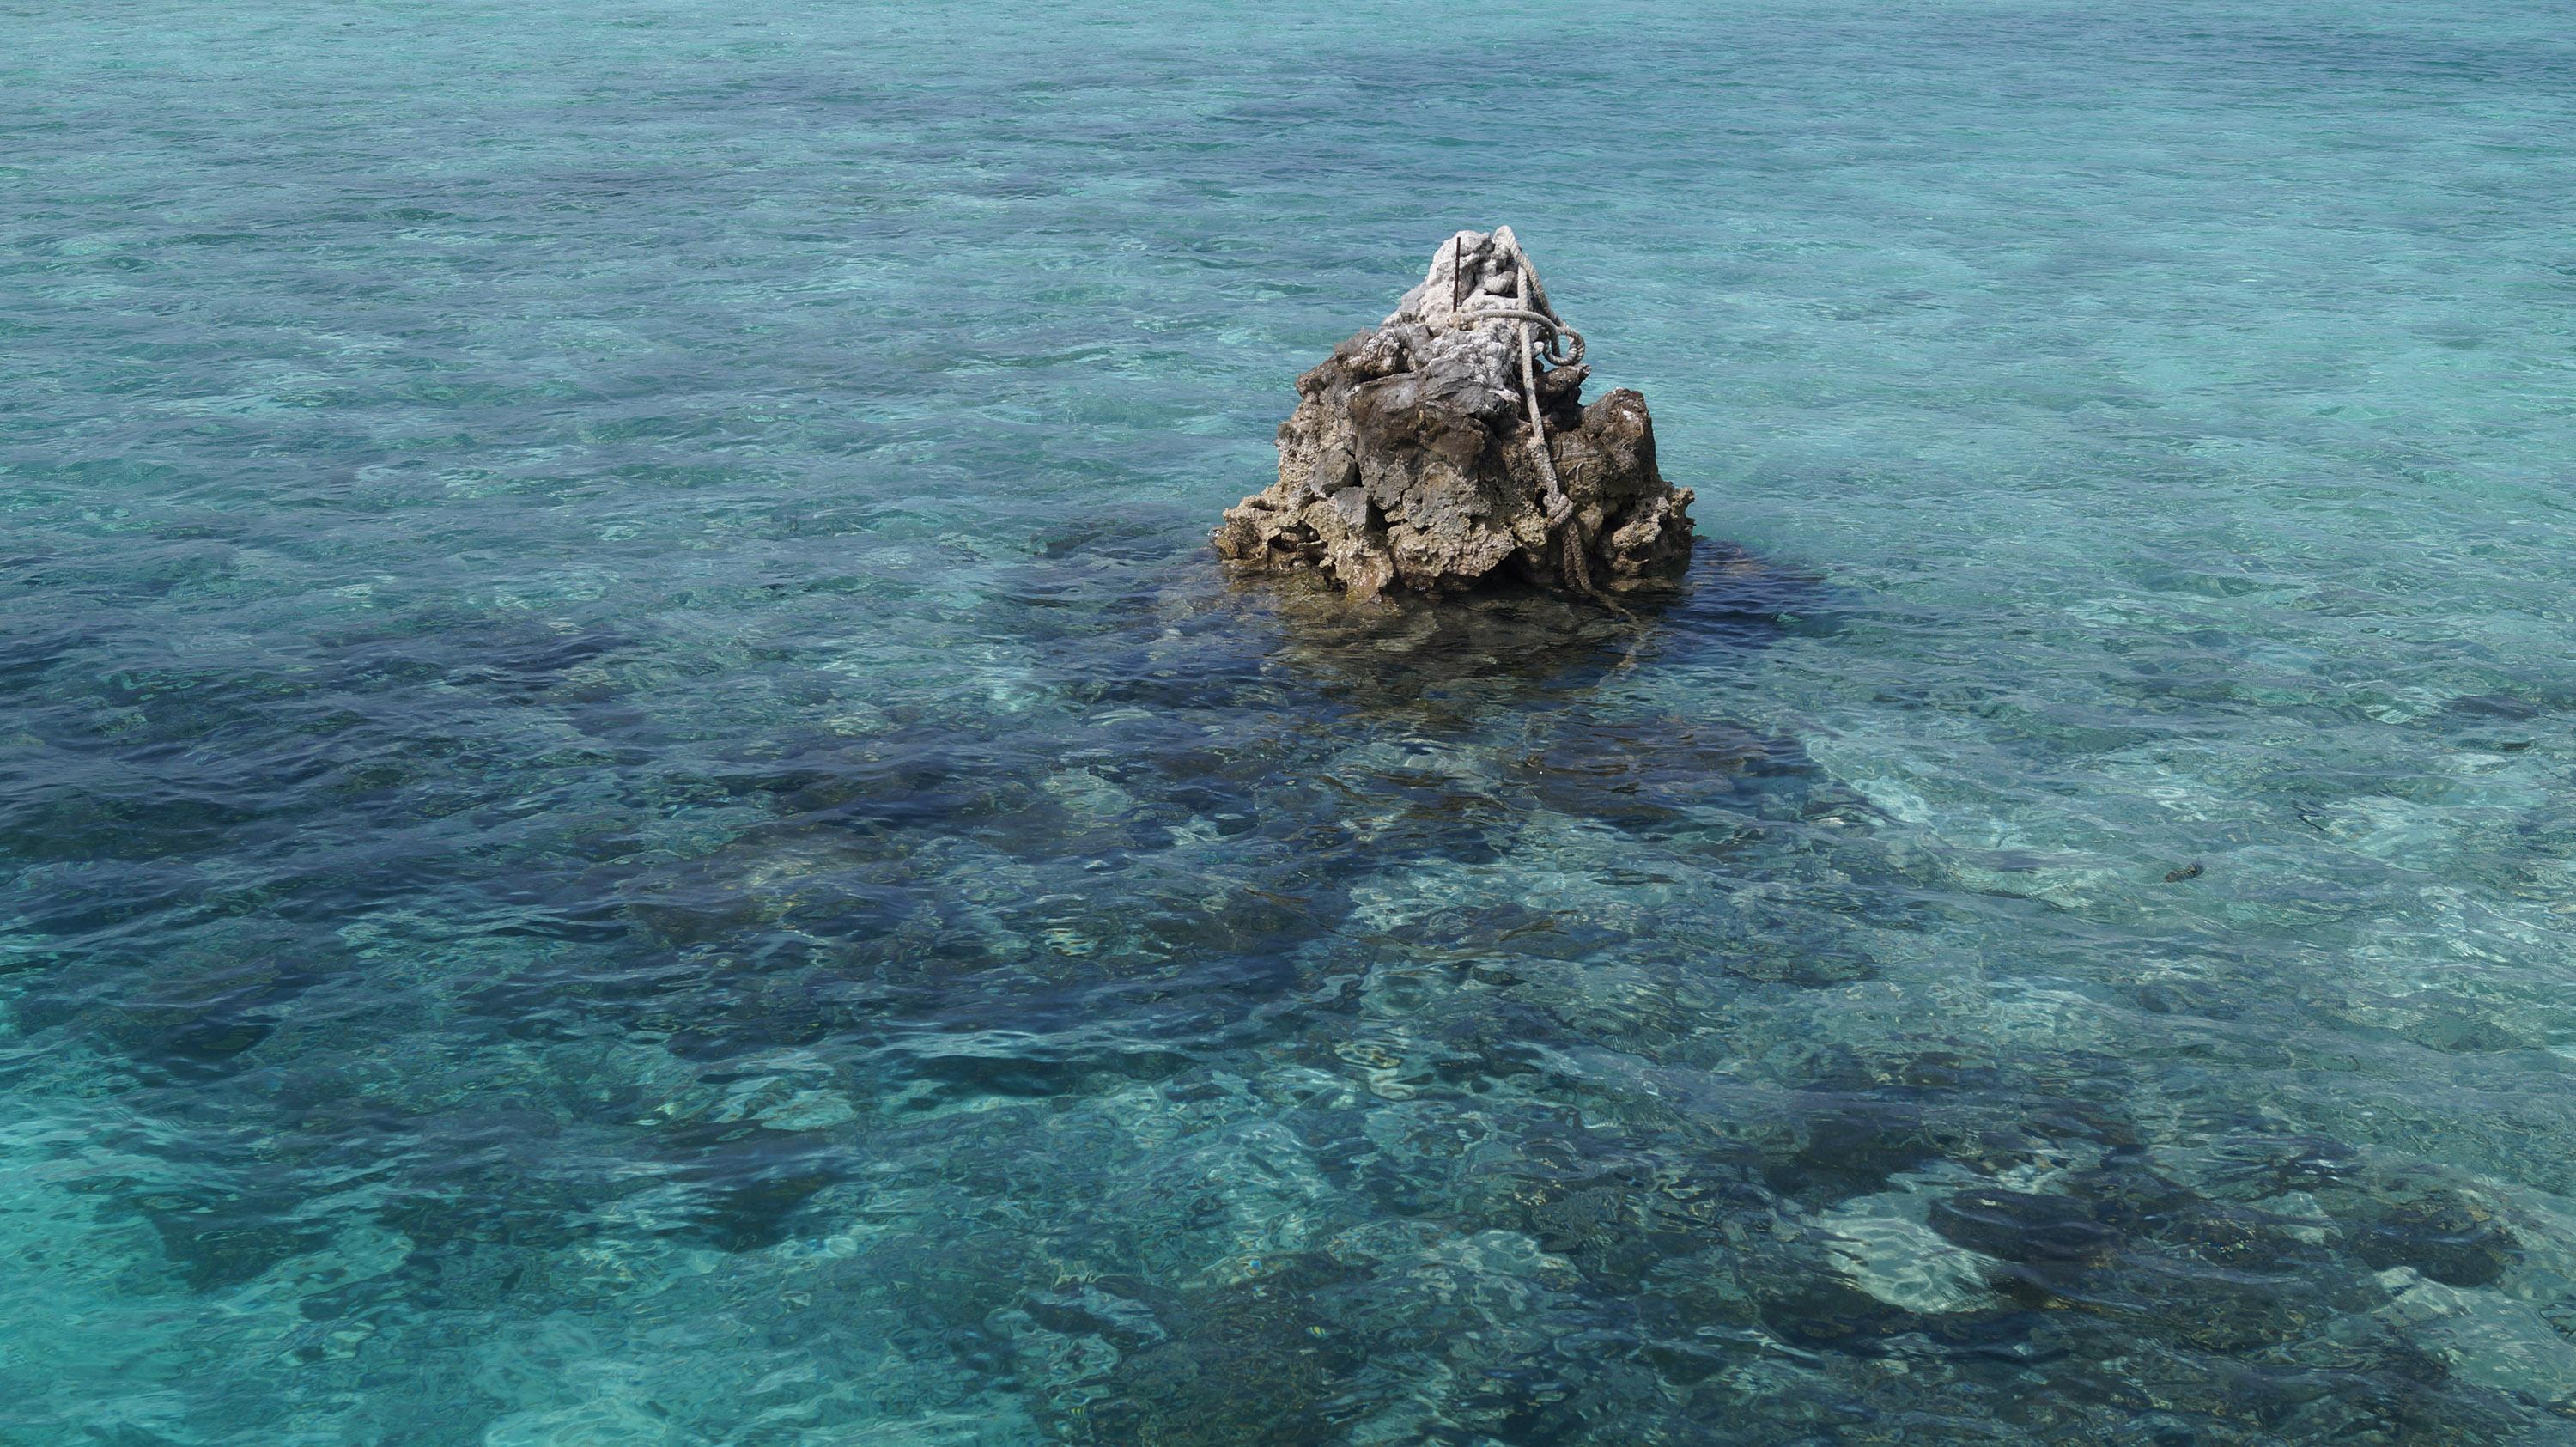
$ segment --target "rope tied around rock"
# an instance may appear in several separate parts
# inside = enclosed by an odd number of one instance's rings
[[[1551,312],[1534,307],[1535,280],[1525,258],[1516,259],[1514,307],[1453,313],[1453,323],[1466,328],[1489,321],[1506,320],[1516,323],[1522,390],[1531,430],[1530,451],[1542,478],[1544,515],[1548,528],[1559,531],[1561,572],[1567,584],[1588,597],[1601,598],[1588,573],[1588,540],[1555,468],[1536,388],[1536,362],[1544,360],[1552,370],[1580,362],[1584,351],[1583,337]],[[1533,325],[1541,330],[1534,338]]]
[[[1509,320],[1521,322],[1525,344],[1536,348],[1537,358],[1552,370],[1579,363],[1584,355],[1585,345],[1581,334],[1550,313],[1517,307],[1458,312],[1453,319],[1454,326],[1471,327],[1488,321]],[[1539,338],[1529,338],[1529,324],[1540,328]]]

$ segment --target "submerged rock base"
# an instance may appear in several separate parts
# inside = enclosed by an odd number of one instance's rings
[[[1380,325],[1352,336],[1297,382],[1301,402],[1278,432],[1279,480],[1226,512],[1212,540],[1221,556],[1247,567],[1279,571],[1318,569],[1360,600],[1397,588],[1433,593],[1464,589],[1498,576],[1581,594],[1619,594],[1668,583],[1687,566],[1691,543],[1690,490],[1672,487],[1658,472],[1646,399],[1633,390],[1617,389],[1585,406],[1581,340],[1556,317],[1508,226],[1490,234],[1462,230],[1442,245],[1425,278]]]

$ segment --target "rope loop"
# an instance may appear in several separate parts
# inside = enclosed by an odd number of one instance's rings
[[[1587,597],[1601,598],[1590,577],[1587,557],[1589,543],[1556,471],[1537,394],[1535,357],[1545,357],[1554,365],[1564,365],[1582,356],[1582,338],[1550,313],[1532,308],[1536,282],[1524,258],[1516,268],[1514,309],[1462,314],[1462,318],[1510,320],[1517,326],[1521,379],[1530,428],[1530,450],[1543,482],[1543,508],[1548,528],[1557,534],[1560,550],[1560,570],[1566,585]],[[1532,325],[1544,328],[1545,343],[1533,340]],[[1572,337],[1570,351],[1558,351],[1564,337]]]
[[[1537,329],[1538,360],[1552,370],[1579,363],[1584,356],[1585,344],[1581,334],[1549,313],[1514,307],[1452,313],[1451,324],[1462,329],[1469,329],[1490,321],[1515,321],[1528,323]]]

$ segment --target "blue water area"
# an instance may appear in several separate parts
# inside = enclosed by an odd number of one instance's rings
[[[16,0],[0,12],[0,1440],[11,1444],[951,1444],[2484,1443],[2576,1440],[2576,42],[2563,4],[1987,0],[1617,7],[601,1],[580,5]],[[1294,375],[1389,308],[1453,228],[1513,225],[1608,385],[1648,395],[1668,476],[1699,491],[1700,553],[1679,596],[1629,618],[1522,595],[1355,610],[1324,589],[1224,577],[1204,541],[1220,509],[1267,482]]]

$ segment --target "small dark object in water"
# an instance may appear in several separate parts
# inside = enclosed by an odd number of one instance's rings
[[[2124,1243],[2119,1228],[2099,1219],[2090,1203],[2068,1197],[1979,1187],[1930,1204],[1927,1219],[1933,1231],[1954,1244],[1997,1259],[2064,1271],[2107,1264]]]
[[[2204,865],[2198,860],[2187,866],[2169,871],[2163,876],[2166,883],[2182,882],[2200,876],[2204,871]]]

